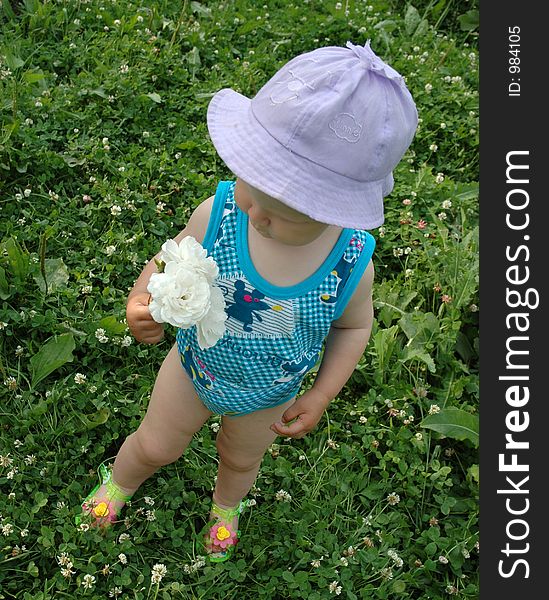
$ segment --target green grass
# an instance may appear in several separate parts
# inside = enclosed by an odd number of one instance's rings
[[[33,600],[86,597],[100,600],[121,589],[118,598],[264,599],[336,597],[370,599],[476,598],[478,594],[478,461],[475,437],[441,433],[420,424],[431,412],[464,422],[478,413],[478,152],[477,38],[472,15],[476,3],[418,2],[416,11],[403,2],[264,1],[176,2],[145,0],[139,4],[105,0],[4,2],[0,11],[0,385],[0,597]],[[257,504],[242,517],[243,538],[233,562],[202,565],[198,534],[204,525],[217,464],[212,422],[204,426],[183,458],[148,480],[125,512],[126,523],[105,533],[77,530],[73,520],[82,498],[96,482],[95,467],[116,453],[123,440],[141,421],[160,362],[175,338],[173,329],[156,348],[129,343],[124,311],[126,294],[143,266],[164,241],[182,229],[193,207],[212,193],[218,180],[232,177],[209,142],[204,115],[211,95],[226,86],[251,96],[287,59],[318,46],[370,40],[375,51],[405,76],[422,118],[415,140],[395,173],[395,189],[386,202],[386,222],[376,235],[375,325],[370,343],[350,382],[329,408],[316,431],[301,440],[278,440],[264,460],[254,493]],[[159,585],[151,582],[152,567],[161,562],[168,570]],[[64,551],[72,563],[70,578],[58,562]],[[290,493],[291,501],[276,500],[279,489]],[[85,574],[96,578],[89,589],[83,586]]]

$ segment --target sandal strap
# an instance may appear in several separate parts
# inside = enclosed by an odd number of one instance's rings
[[[247,506],[247,500],[242,500],[237,506],[230,508],[225,508],[219,507],[212,499],[212,510],[220,517],[225,520],[229,520],[241,515],[244,510]]]
[[[105,463],[101,463],[98,468],[98,473],[101,483],[105,485],[109,499],[126,503],[132,498],[132,494],[127,494],[112,480],[112,468],[106,466]]]

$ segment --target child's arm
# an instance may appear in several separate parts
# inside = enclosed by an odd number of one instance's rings
[[[159,259],[160,251],[145,267],[139,276],[128,296],[126,310],[126,319],[131,332],[137,341],[152,344],[159,342],[162,338],[164,333],[163,325],[158,323],[152,319],[148,306],[150,294],[146,289],[151,275],[158,270],[154,259]],[[204,238],[209,220],[213,202],[213,196],[203,202],[195,209],[186,226],[174,239],[179,243],[184,237],[191,236],[201,243]]]
[[[352,374],[366,347],[370,336],[373,320],[372,288],[374,272],[371,260],[341,317],[333,323],[327,339],[321,365],[312,388],[301,396],[283,415],[281,420],[270,427],[275,433],[287,437],[302,437],[316,426],[330,402],[335,398]],[[296,419],[292,424],[285,424]]]

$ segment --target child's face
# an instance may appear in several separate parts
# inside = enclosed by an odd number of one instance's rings
[[[247,214],[251,224],[263,237],[272,239],[286,245],[299,246],[309,244],[320,236],[329,226],[326,224],[315,221],[277,200],[267,195],[238,178],[235,189],[235,201],[240,210]]]

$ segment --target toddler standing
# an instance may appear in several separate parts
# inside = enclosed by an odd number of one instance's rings
[[[216,193],[198,206],[176,241],[191,235],[203,245],[219,266],[218,284],[225,296],[227,317],[225,335],[212,347],[204,350],[198,345],[195,327],[178,331],[176,341],[160,368],[146,414],[138,429],[125,440],[110,471],[103,467],[100,483],[83,502],[83,509],[98,526],[112,523],[139,486],[161,466],[177,461],[195,434],[213,413],[223,415],[217,438],[219,465],[205,546],[212,562],[229,559],[238,540],[238,519],[265,452],[277,436],[300,438],[315,428],[329,404],[349,379],[369,340],[373,317],[372,296],[374,238],[365,231],[383,224],[383,197],[393,189],[392,171],[410,144],[417,125],[417,110],[401,76],[372,52],[369,43],[360,47],[349,42],[346,47],[325,47],[297,56],[281,68],[251,100],[227,88],[215,94],[208,108],[208,127],[214,147],[237,180],[219,182]],[[127,322],[136,340],[151,344],[161,341],[164,328],[150,317],[147,283],[156,269],[154,258],[141,273],[127,299]],[[297,397],[304,376],[320,360],[320,367],[311,389]]]

